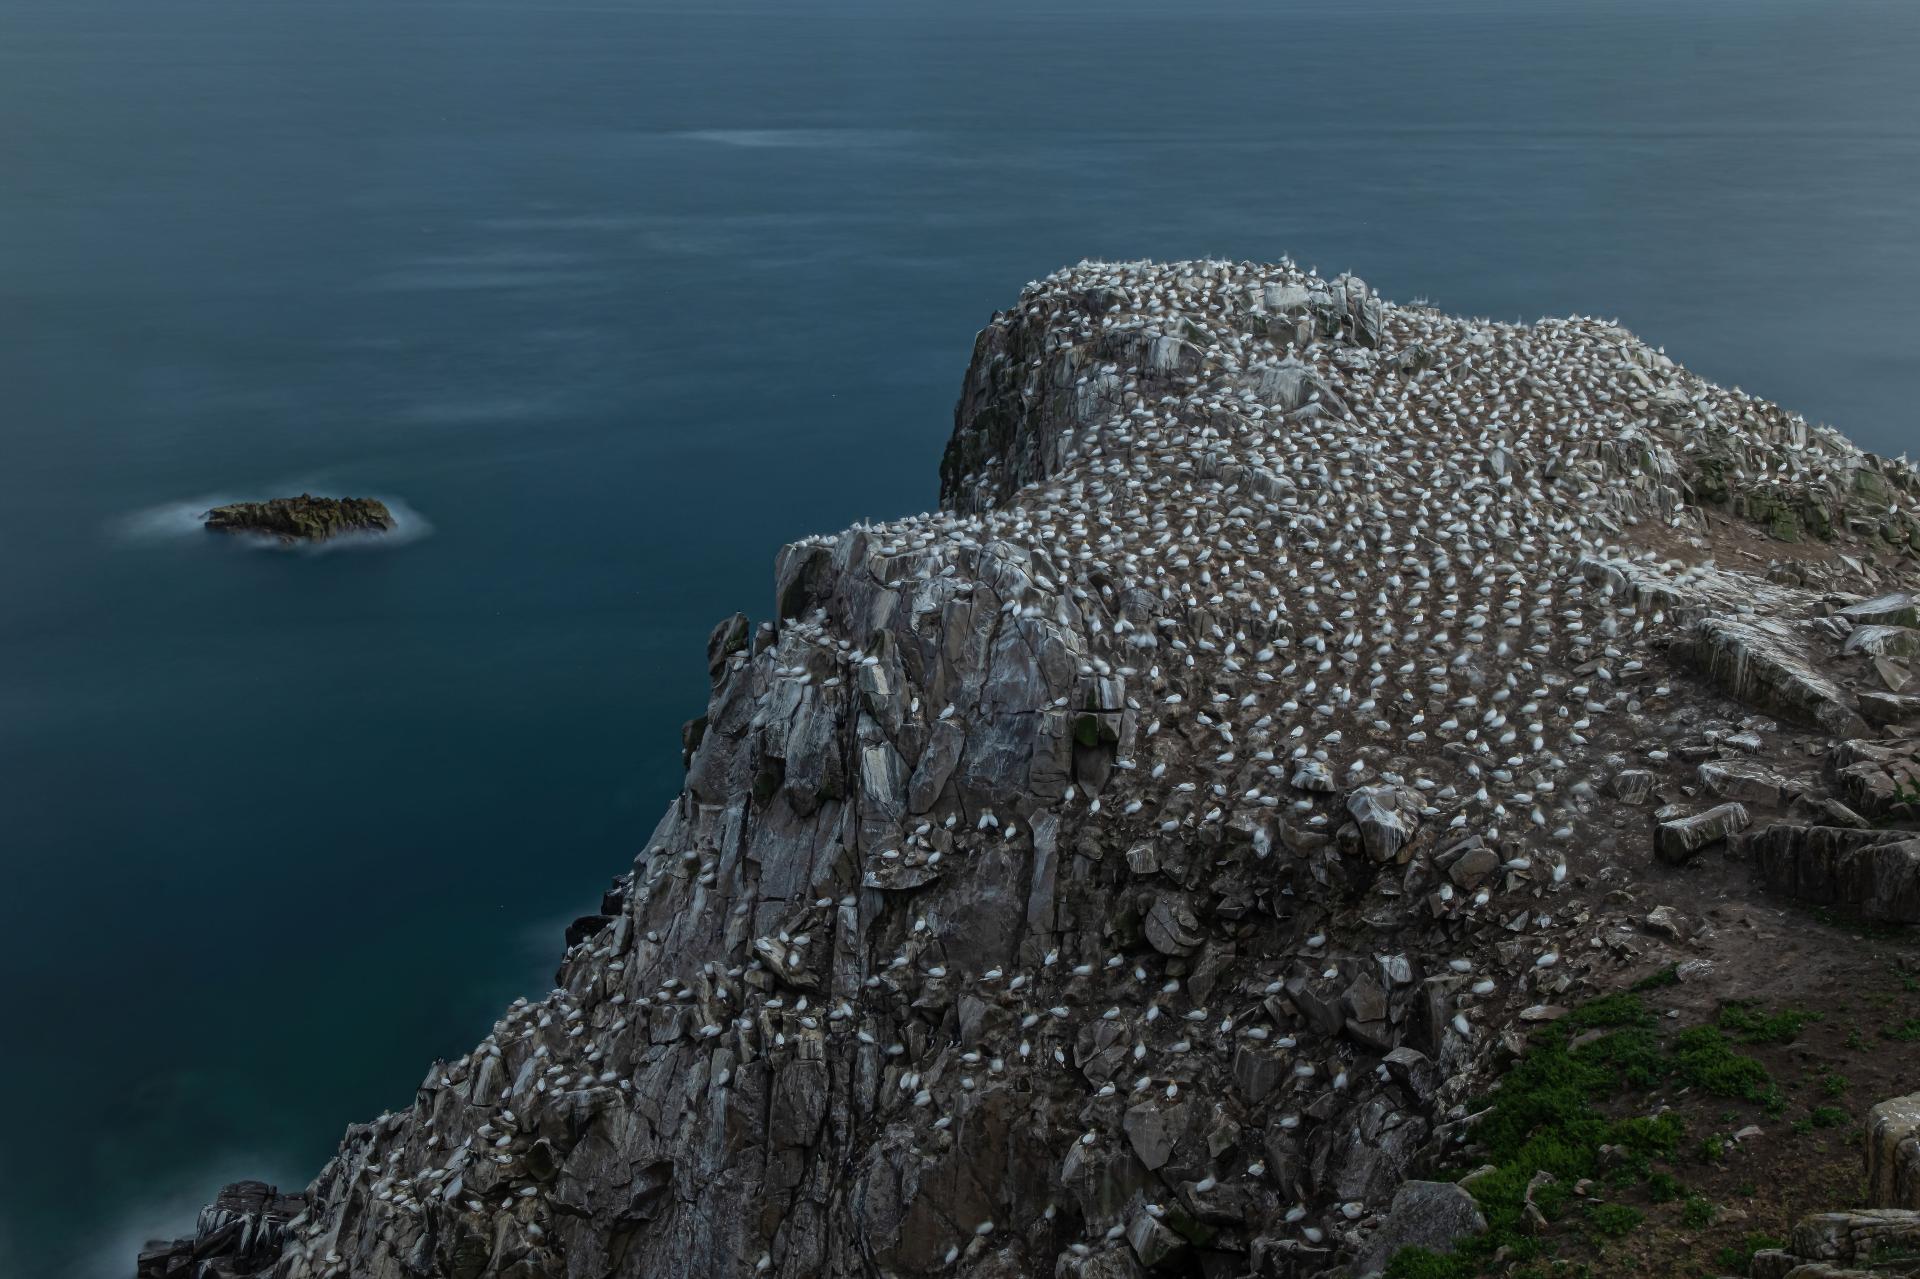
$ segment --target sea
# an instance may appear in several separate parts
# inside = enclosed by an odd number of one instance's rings
[[[1385,296],[1508,321],[1577,313],[1615,318],[1704,375],[1773,398],[1886,454],[1915,447],[1920,235],[1920,6],[1905,0],[853,0],[0,0],[0,1146],[0,1277],[127,1279],[142,1240],[190,1229],[195,1210],[226,1179],[305,1184],[352,1123],[407,1104],[431,1061],[471,1047],[511,999],[548,990],[565,926],[629,865],[680,782],[680,724],[705,709],[704,636],[727,613],[769,614],[773,555],[787,539],[927,509],[973,334],[1030,281],[1081,258],[1275,258],[1362,275]],[[263,550],[205,533],[198,515],[221,501],[306,493],[380,496],[400,517],[398,536],[319,552]]]

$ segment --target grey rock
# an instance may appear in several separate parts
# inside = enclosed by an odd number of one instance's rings
[[[1150,944],[1163,955],[1183,956],[1196,954],[1205,938],[1200,921],[1185,896],[1174,893],[1161,893],[1154,898],[1145,918],[1145,933]]]
[[[308,1207],[306,1194],[286,1193],[259,1181],[244,1181],[224,1186],[213,1201],[199,1212],[194,1235],[188,1240],[150,1242],[136,1260],[137,1279],[175,1279],[182,1274],[197,1273],[200,1266],[222,1266],[224,1273],[247,1274],[276,1262],[288,1239],[289,1224]]]
[[[1865,1149],[1868,1208],[1920,1210],[1920,1094],[1912,1094],[1881,1102],[1870,1109],[1866,1124]]]
[[[1661,822],[1656,833],[1656,851],[1660,859],[1671,864],[1684,864],[1704,848],[1743,830],[1751,823],[1746,809],[1738,803],[1726,803],[1698,814]]]
[[[1297,765],[1289,784],[1296,790],[1320,793],[1335,793],[1337,786],[1330,770],[1322,762],[1307,758]]]
[[[1791,721],[1844,736],[1864,731],[1864,723],[1839,685],[1818,670],[1804,639],[1787,624],[1769,619],[1740,620],[1728,617],[1708,617],[1696,622],[1690,632],[1672,647],[1676,657],[1695,666],[1737,699]]]
[[[1627,769],[1615,774],[1611,780],[1610,787],[1615,797],[1628,804],[1644,803],[1653,789],[1654,778],[1652,772],[1641,769]]]
[[[1894,592],[1842,608],[1838,614],[1857,626],[1893,626],[1911,628],[1920,627],[1920,592]]]
[[[1383,1222],[1353,1264],[1351,1273],[1358,1279],[1382,1273],[1394,1253],[1405,1247],[1421,1247],[1438,1253],[1451,1253],[1459,1240],[1484,1233],[1489,1228],[1471,1193],[1456,1183],[1415,1180],[1406,1182],[1396,1191]]]
[[[1843,652],[1863,654],[1878,657],[1912,658],[1920,655],[1920,631],[1908,626],[1864,625],[1851,631],[1843,646]]]
[[[1447,869],[1448,878],[1459,888],[1468,889],[1476,887],[1499,868],[1501,863],[1499,855],[1492,850],[1484,847],[1474,847],[1460,854]]]
[[[1768,889],[1815,904],[1844,906],[1869,918],[1902,923],[1920,922],[1920,839],[1908,832],[1842,827],[1808,827],[1776,822],[1747,839],[1748,850],[1760,879]]]
[[[1127,1242],[1141,1263],[1150,1270],[1159,1268],[1177,1259],[1189,1247],[1188,1242],[1158,1219],[1144,1211],[1139,1211],[1127,1226]]]
[[[1920,723],[1920,696],[1904,695],[1870,690],[1859,693],[1857,700],[1863,717],[1870,723],[1877,725],[1911,724]]]
[[[1425,1054],[1416,1049],[1403,1046],[1384,1054],[1383,1062],[1392,1077],[1405,1086],[1418,1098],[1424,1101],[1432,1097],[1441,1083],[1438,1069]]]
[[[1644,921],[1644,926],[1648,932],[1674,941],[1685,940],[1689,933],[1683,918],[1670,907],[1662,905],[1649,912]]]
[[[1772,769],[1751,760],[1709,760],[1700,764],[1697,773],[1704,788],[1713,795],[1739,802],[1766,805],[1778,805],[1806,792],[1813,786],[1810,780],[1787,777]]]
[[[1367,855],[1377,863],[1395,860],[1413,834],[1418,822],[1418,801],[1413,792],[1397,786],[1377,785],[1358,788],[1349,794],[1345,807],[1356,823]]]
[[[1150,1172],[1165,1166],[1184,1131],[1188,1113],[1184,1105],[1162,1105],[1155,1103],[1145,1103],[1129,1107],[1125,1113],[1122,1127],[1136,1155]]]

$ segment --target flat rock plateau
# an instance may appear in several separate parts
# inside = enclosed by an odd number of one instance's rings
[[[204,526],[210,531],[271,538],[284,544],[319,542],[348,534],[378,534],[392,531],[397,524],[385,504],[374,498],[332,498],[305,495],[231,504],[213,508],[206,513]]]
[[[553,990],[512,1004],[471,1053],[429,1066],[409,1106],[354,1126],[309,1187],[228,1186],[187,1239],[149,1246],[139,1275],[710,1279],[715,1276],[1306,1276],[1380,1266],[1386,1249],[1477,1229],[1477,1209],[1446,1178],[1474,1165],[1485,1096],[1570,1008],[1663,974],[1681,1001],[1821,995],[1843,961],[1868,971],[1920,916],[1919,474],[1763,400],[1706,382],[1613,324],[1581,317],[1518,325],[1455,318],[1278,263],[1084,263],[1035,283],[978,335],[941,467],[938,511],[793,542],[777,554],[771,620],[724,619],[708,641],[709,705],[684,728],[685,787],[596,909],[573,924]],[[1815,937],[1817,909],[1895,942]]]

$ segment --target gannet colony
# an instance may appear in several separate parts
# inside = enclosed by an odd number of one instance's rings
[[[716,1276],[1303,1276],[1372,1270],[1396,1191],[1472,1147],[1469,1105],[1524,1048],[1527,1025],[1715,943],[1681,927],[1704,866],[1736,864],[1758,894],[1919,922],[1920,474],[1759,398],[1708,383],[1614,324],[1582,316],[1522,325],[1457,319],[1292,263],[1083,263],[1032,284],[978,336],[943,461],[938,511],[794,542],[778,552],[772,615],[724,620],[708,642],[709,706],[684,729],[685,788],[595,912],[574,923],[553,990],[514,1002],[470,1054],[431,1065],[408,1106],[355,1127],[305,1190],[228,1186],[188,1239],[149,1247],[140,1275],[711,1279]]]

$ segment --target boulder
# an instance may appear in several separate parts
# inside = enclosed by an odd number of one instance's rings
[[[1441,1253],[1450,1253],[1458,1240],[1486,1232],[1487,1223],[1471,1193],[1456,1183],[1412,1180],[1403,1183],[1394,1195],[1383,1222],[1361,1250],[1350,1272],[1357,1279],[1380,1275],[1396,1252],[1405,1247],[1419,1247]]]
[[[1846,619],[1857,627],[1882,625],[1912,628],[1920,626],[1920,592],[1895,592],[1842,608],[1838,615]]]
[[[1745,829],[1750,821],[1747,811],[1740,803],[1726,803],[1698,814],[1661,822],[1656,831],[1656,852],[1661,860],[1673,865],[1680,865],[1690,860],[1702,849]]]
[[[1641,769],[1626,769],[1614,775],[1609,785],[1615,797],[1630,805],[1644,802],[1651,793],[1654,780],[1652,772]]]
[[[1876,625],[1859,626],[1849,634],[1843,646],[1843,652],[1851,654],[1857,653],[1877,657],[1912,658],[1920,655],[1920,631],[1908,626]]]
[[[1865,727],[1844,690],[1816,669],[1802,634],[1786,623],[1764,618],[1707,617],[1699,620],[1671,647],[1676,658],[1697,668],[1736,699],[1805,726],[1821,728],[1838,735],[1853,735]]]
[[[1769,889],[1815,904],[1843,906],[1868,918],[1894,922],[1920,922],[1920,841],[1909,832],[1824,826],[1809,827],[1776,822],[1747,839],[1746,844],[1761,882]]]
[[[1186,1107],[1182,1105],[1165,1106],[1154,1103],[1144,1103],[1129,1108],[1123,1118],[1122,1127],[1141,1163],[1150,1171],[1158,1170],[1166,1164],[1184,1131],[1186,1120]]]
[[[1371,859],[1376,862],[1393,861],[1411,838],[1417,825],[1419,808],[1417,794],[1406,788],[1389,785],[1360,787],[1349,794],[1346,807],[1358,827],[1363,846]]]
[[[1304,759],[1299,763],[1289,783],[1294,789],[1319,793],[1334,793],[1337,787],[1331,771],[1320,760]]]
[[[1910,1094],[1881,1102],[1870,1109],[1866,1124],[1865,1145],[1867,1207],[1920,1210],[1920,1094]]]
[[[1701,763],[1696,773],[1704,788],[1712,794],[1726,799],[1771,806],[1782,803],[1811,789],[1810,781],[1787,777],[1761,764],[1748,760],[1709,760]]]

